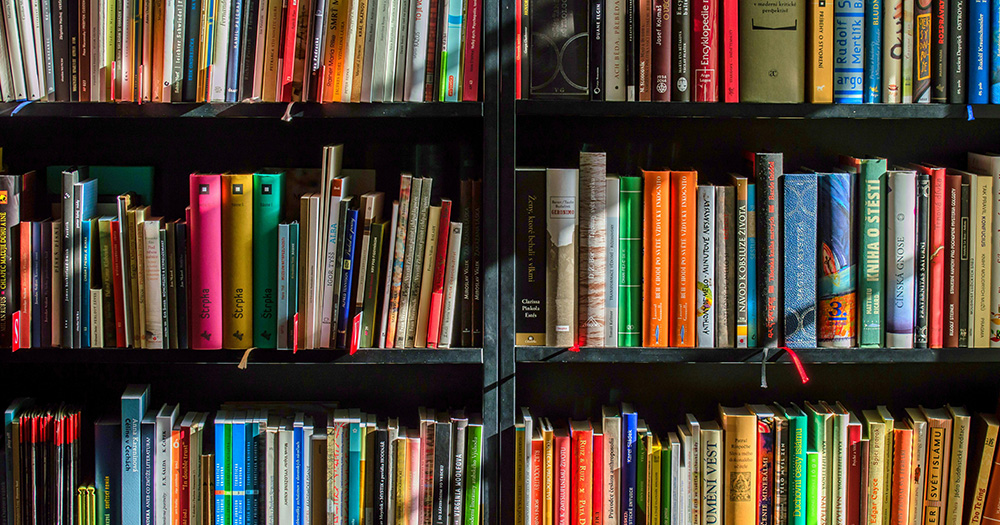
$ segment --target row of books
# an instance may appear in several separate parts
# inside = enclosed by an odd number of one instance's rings
[[[997,6],[989,0],[862,0],[830,2],[791,0],[779,4],[750,0],[526,0],[516,8],[515,81],[517,98],[637,101],[820,103],[1000,103],[1000,85],[996,73],[1000,66],[1000,19],[995,15]]]
[[[801,408],[794,403],[720,408],[716,418],[700,419],[689,413],[676,430],[651,428],[630,404],[603,408],[601,417],[591,420],[550,421],[523,407],[515,424],[515,524],[574,523],[583,525],[656,524],[683,525],[799,525],[822,524],[914,525],[932,523],[955,525],[980,525],[1000,521],[1000,467],[994,468],[998,422],[993,414],[970,414],[964,407],[910,408],[895,413],[884,406],[855,413],[839,403],[805,403]]]
[[[149,192],[104,195],[98,203],[103,177],[91,177],[89,167],[68,168],[55,175],[63,190],[56,203],[56,220],[29,211],[34,175],[0,175],[0,256],[6,264],[0,268],[0,341],[9,348],[174,348],[211,349],[412,348],[474,347],[482,344],[480,239],[481,181],[461,180],[459,201],[442,198],[432,204],[433,178],[402,174],[400,199],[389,203],[375,187],[375,171],[342,169],[342,145],[326,147],[323,166],[305,185],[298,176],[287,191],[285,171],[215,175],[190,175],[190,205],[185,220],[164,220],[140,202]],[[108,170],[95,167],[95,176]]]
[[[643,170],[637,177],[606,174],[606,153],[581,152],[579,169],[518,169],[515,300],[517,345],[693,347],[987,347],[1000,345],[1000,235],[998,231],[1000,160],[999,155],[970,153],[967,171],[922,164],[888,168],[887,159],[842,157],[831,172],[784,173],[781,153],[748,153],[747,175],[732,174],[723,185],[699,180],[697,171]]]
[[[160,2],[97,0],[6,0],[0,25],[0,98],[4,100],[167,102],[313,101],[317,102],[476,101],[479,96],[483,5],[481,0],[225,0],[167,0]]]
[[[27,397],[14,400],[4,412],[3,497],[7,525],[50,525],[86,523],[105,525],[151,524],[200,525],[304,525],[370,523],[478,525],[481,521],[482,444],[482,417],[459,410],[437,412],[421,408],[411,427],[397,420],[329,404],[226,403],[216,413],[184,411],[175,403],[152,408],[149,385],[129,385],[121,397],[121,413],[98,418],[93,424],[93,450],[81,451],[81,413],[64,407],[48,408]],[[94,463],[82,465],[81,453]]]

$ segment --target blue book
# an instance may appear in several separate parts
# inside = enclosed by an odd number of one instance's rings
[[[359,413],[350,412],[348,446],[348,484],[347,489],[348,499],[348,520],[347,525],[360,525],[360,502],[361,480],[360,475],[361,453],[361,446],[363,438],[361,434],[361,418]]]
[[[233,416],[231,433],[232,471],[233,475],[232,490],[232,525],[245,525],[246,501],[245,495],[246,479],[246,448],[247,444],[246,435],[246,412],[236,412]]]
[[[258,475],[260,467],[260,440],[261,412],[252,412],[248,414],[247,423],[246,440],[247,444],[246,451],[246,460],[247,470],[245,487],[246,501],[246,525],[258,525],[259,513],[259,496]]]
[[[991,23],[990,30],[990,57],[989,61],[990,73],[990,102],[994,104],[1000,103],[1000,0],[990,0],[990,19]]]
[[[233,103],[237,102],[239,89],[240,71],[240,49],[244,1],[242,0],[232,0],[231,11],[230,31],[229,35],[230,39],[230,49],[228,54],[228,58],[225,101]]]
[[[289,224],[288,275],[288,343],[289,348],[294,348],[296,343],[293,336],[293,327],[294,319],[298,312],[298,303],[297,299],[298,291],[298,266],[299,224],[295,222]]]
[[[149,410],[143,418],[140,425],[140,435],[142,451],[141,461],[142,495],[142,525],[154,525],[154,500],[155,474],[154,461],[155,439],[155,426],[156,414],[155,410]]]
[[[788,496],[787,524],[792,525],[806,525],[806,509],[808,492],[807,481],[807,467],[808,423],[805,413],[794,402],[788,407],[781,407],[788,422],[789,441]]]
[[[293,483],[292,487],[293,497],[293,525],[303,525],[304,521],[303,508],[304,504],[303,495],[304,445],[304,413],[296,413],[293,425]]]
[[[31,311],[35,314],[31,317],[30,328],[30,340],[32,348],[42,348],[42,291],[41,287],[42,253],[42,222],[35,221],[30,223],[31,227],[31,255],[30,259],[31,281]]]
[[[447,27],[444,34],[445,49],[443,50],[441,68],[444,73],[441,78],[440,101],[460,101],[463,87],[461,76],[461,52],[464,2],[460,0],[447,0]]]
[[[228,414],[226,410],[218,410],[214,421],[215,429],[215,506],[214,510],[215,525],[225,525],[225,481],[227,470],[227,453],[225,439],[225,430]]]
[[[967,27],[969,56],[969,104],[984,104],[989,103],[989,93],[987,87],[989,80],[989,47],[991,25],[990,18],[990,0],[971,0],[969,6],[969,14]]]
[[[91,312],[90,295],[92,254],[91,245],[92,225],[89,220],[83,221],[81,230],[82,242],[81,275],[81,289],[83,292],[78,304],[80,309],[81,323],[81,348],[90,348],[91,344],[90,322]]]
[[[818,270],[816,285],[816,329],[817,345],[824,347],[853,347],[857,342],[856,248],[854,220],[855,214],[856,178],[854,173],[823,173],[818,176],[818,196],[816,217]]]
[[[862,103],[864,89],[864,47],[865,39],[864,22],[865,6],[863,0],[837,0],[834,9],[834,103]]]
[[[783,316],[785,345],[792,348],[816,348],[816,270],[817,266],[816,251],[816,221],[818,181],[815,173],[798,174],[783,174],[779,180],[782,193],[782,229],[784,256],[783,274],[784,284]]]
[[[141,438],[141,423],[147,411],[150,385],[134,385],[127,386],[121,397],[121,432],[120,439],[121,521],[121,525],[142,525],[141,508],[141,492],[142,480],[140,463],[143,453]]]
[[[197,68],[200,34],[200,18],[201,2],[197,0],[186,0],[186,9],[184,35],[184,53],[182,91],[182,101],[195,101],[197,97]]]
[[[359,210],[348,210],[347,215],[347,221],[345,229],[344,246],[344,255],[340,296],[340,317],[337,332],[337,348],[346,348],[350,340],[353,327],[351,320],[355,294],[353,288],[355,273],[354,269],[355,249]]]
[[[881,78],[883,1],[879,0],[865,0],[865,9],[864,39],[865,59],[865,76],[864,103],[881,103]]]
[[[636,525],[637,483],[638,445],[637,441],[638,423],[637,412],[628,404],[623,404],[621,413],[622,446],[621,507],[622,525]]]
[[[70,271],[72,276],[74,305],[73,320],[75,330],[73,336],[74,347],[82,347],[83,327],[83,313],[86,312],[89,319],[89,287],[85,289],[83,285],[83,251],[85,245],[82,234],[83,224],[95,216],[98,188],[98,179],[89,179],[73,184],[73,231],[78,234],[72,236],[73,247],[72,252],[73,261]],[[86,328],[89,333],[89,322]],[[82,302],[86,296],[87,302]]]
[[[123,507],[122,488],[122,463],[123,457],[121,443],[121,439],[123,432],[123,426],[118,418],[110,417],[98,420],[94,425],[94,458],[96,502],[96,525],[122,525],[122,512]]]
[[[756,348],[758,343],[757,330],[757,321],[756,262],[756,227],[749,227],[747,237],[747,277],[749,293],[747,299],[747,316],[748,348]],[[748,224],[756,224],[755,217],[755,184],[749,183],[747,187],[747,204]]]

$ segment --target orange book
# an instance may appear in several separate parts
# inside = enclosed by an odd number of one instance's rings
[[[988,485],[988,490],[983,510],[982,521],[982,525],[996,525],[1000,524],[1000,447],[997,447],[994,457],[994,462]]]
[[[531,491],[530,498],[530,523],[526,525],[542,525],[543,506],[542,503],[542,472],[544,449],[544,442],[540,430],[537,426],[533,428],[531,444],[530,487]]]
[[[165,13],[165,5],[163,0],[153,0],[153,16],[151,48],[150,50],[151,56],[148,61],[142,62],[146,66],[152,63],[151,70],[150,94],[152,102],[170,102],[170,100],[162,100],[163,89],[161,89],[163,85],[164,54],[163,50],[164,40],[165,23],[164,16],[170,16]]]
[[[180,427],[178,426],[172,430],[171,447],[171,467],[172,471],[171,496],[171,525],[181,525],[181,454],[180,443],[182,438]]]
[[[670,248],[669,236],[670,228],[670,171],[647,171],[643,170],[644,208],[643,235],[644,246],[643,269],[644,294],[643,301],[643,347],[669,347],[670,292],[668,275]]]
[[[670,321],[670,345],[677,347],[691,347],[695,346],[695,249],[695,196],[697,181],[697,171],[672,171],[670,177],[670,203],[671,221],[670,236],[669,283],[671,311]]]
[[[911,470],[913,430],[906,421],[898,421],[893,429],[893,467],[891,494],[890,525],[907,525],[911,524],[910,515]]]
[[[346,52],[346,40],[348,28],[348,19],[350,2],[346,0],[338,0],[335,9],[331,10],[328,18],[327,39],[327,53],[325,59],[323,102],[342,102],[344,76],[344,67]]]

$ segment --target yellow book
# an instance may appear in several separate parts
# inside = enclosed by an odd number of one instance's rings
[[[811,31],[809,56],[811,65],[808,87],[808,101],[812,103],[833,103],[833,63],[834,55],[833,43],[834,3],[826,0],[812,0],[810,8],[810,21]]]
[[[145,233],[143,225],[150,211],[149,206],[135,208],[134,221],[130,221],[136,244],[132,252],[135,261],[136,273],[132,282],[136,296],[136,313],[133,317],[136,325],[136,335],[135,348],[147,348],[146,339],[146,320],[144,314],[146,310],[145,297],[145,263],[143,254],[145,249]],[[129,211],[129,219],[133,219],[133,214]]]
[[[720,407],[720,418],[722,423],[724,440],[723,513],[726,525],[756,525],[756,475],[757,471],[756,458],[756,417],[745,407]]]
[[[891,492],[893,473],[893,461],[890,459],[894,457],[894,419],[885,405],[877,406],[877,410],[881,422],[885,424],[884,439],[884,454],[885,452],[883,487],[884,487],[883,498],[883,509],[891,509]],[[892,512],[883,512],[883,525],[890,525],[892,518]]]
[[[418,305],[417,322],[414,345],[417,348],[425,348],[427,344],[427,336],[430,302],[433,290],[440,220],[441,206],[430,206],[428,216],[427,231],[422,270],[421,282]]]
[[[541,430],[543,442],[542,477],[542,503],[543,507],[542,518],[542,525],[553,525],[554,519],[554,430],[548,417],[541,420]]]
[[[196,67],[197,68],[196,91],[196,102],[205,102],[207,93],[206,80],[207,82],[208,54],[208,38],[203,37],[199,39],[198,57]],[[200,26],[200,35],[208,35],[209,11],[209,2],[201,2],[201,8],[199,24]]]
[[[662,475],[661,452],[662,447],[658,438],[654,433],[647,436],[647,463],[648,467],[647,485],[647,495],[646,499],[647,505],[647,523],[652,524],[657,524],[661,523],[661,514],[662,498],[661,489]]]
[[[369,0],[356,0],[358,4],[357,14],[358,12],[357,29],[355,36],[355,54],[353,58],[352,78],[350,102],[355,103],[361,102],[361,95],[362,81],[364,66],[366,23],[368,19],[367,12],[370,3]]]
[[[230,349],[246,349],[252,345],[252,283],[253,261],[252,233],[253,213],[252,198],[253,178],[251,174],[223,174],[222,179],[222,207],[221,212],[222,228],[223,292],[223,347]]]
[[[403,525],[407,523],[408,516],[406,506],[409,483],[409,467],[407,451],[408,447],[405,427],[400,427],[398,437],[395,441],[395,487],[394,518],[396,524]]]

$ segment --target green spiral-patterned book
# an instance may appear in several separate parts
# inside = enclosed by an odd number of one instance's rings
[[[624,347],[641,347],[642,321],[642,229],[643,206],[642,177],[622,176],[620,180],[620,201],[619,286],[619,316],[618,345]]]

